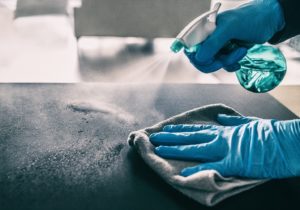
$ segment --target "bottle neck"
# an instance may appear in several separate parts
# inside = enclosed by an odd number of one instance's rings
[[[243,4],[250,2],[252,0],[212,0],[211,3],[211,4],[210,8],[212,9],[214,7],[215,3],[219,2],[223,5],[220,8],[219,12],[221,12],[235,8]]]

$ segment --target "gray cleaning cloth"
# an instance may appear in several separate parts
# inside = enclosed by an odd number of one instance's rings
[[[266,181],[267,180],[253,180],[230,177],[224,177],[214,170],[210,170],[199,172],[188,177],[183,177],[179,175],[183,168],[201,164],[200,162],[181,161],[175,160],[164,159],[158,156],[154,152],[154,147],[149,140],[149,135],[155,132],[161,131],[164,126],[170,124],[214,124],[219,125],[216,121],[217,115],[220,113],[231,115],[240,115],[238,112],[229,107],[222,104],[215,104],[194,109],[175,116],[161,122],[153,126],[137,131],[131,133],[128,138],[129,145],[136,149],[145,162],[170,185],[184,194],[200,203],[208,206],[212,206],[229,197],[251,188]]]

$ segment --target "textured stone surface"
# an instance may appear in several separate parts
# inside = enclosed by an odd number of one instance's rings
[[[126,143],[127,135],[131,131],[151,125],[166,118],[192,108],[212,103],[224,103],[236,109],[246,115],[254,115],[267,118],[290,119],[296,117],[268,95],[257,95],[246,92],[240,86],[214,85],[127,85],[93,84],[56,85],[44,84],[0,84],[0,210],[27,209],[36,210],[47,209],[202,209],[206,208],[185,197],[171,188],[146,166],[134,151],[130,150]],[[247,209],[266,209],[270,206],[274,209],[282,209],[286,206],[297,202],[297,194],[299,194],[299,180],[289,180],[271,182],[230,199],[215,207],[215,209],[239,209],[243,205]]]

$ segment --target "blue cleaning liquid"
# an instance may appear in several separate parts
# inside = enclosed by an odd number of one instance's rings
[[[262,93],[267,92],[273,89],[279,85],[283,79],[286,73],[286,62],[285,58],[279,49],[271,46],[263,45],[256,45],[250,49],[245,57],[240,61],[241,69],[236,72],[236,75],[241,86],[250,91],[256,93]]]

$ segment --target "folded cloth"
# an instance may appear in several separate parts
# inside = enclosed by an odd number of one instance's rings
[[[153,133],[161,131],[164,126],[170,124],[218,124],[216,120],[218,114],[240,115],[238,112],[231,108],[222,104],[213,104],[188,111],[170,118],[150,127],[130,133],[128,140],[129,145],[136,149],[145,162],[170,185],[184,194],[200,203],[208,206],[212,206],[229,197],[251,188],[266,181],[267,180],[253,180],[234,177],[222,177],[217,171],[213,170],[202,171],[187,177],[180,176],[180,171],[184,168],[200,164],[199,162],[184,161],[164,159],[158,156],[154,152],[154,147],[149,140],[149,135]]]

